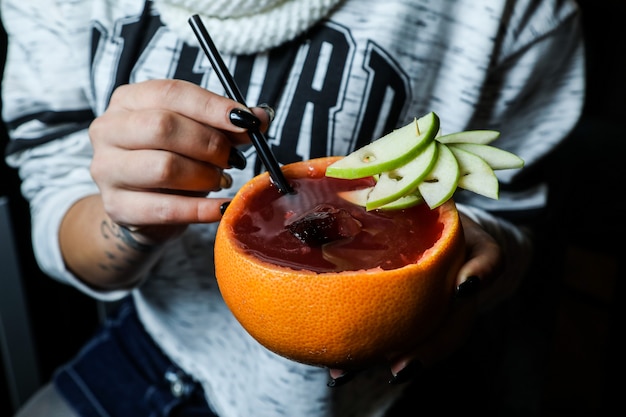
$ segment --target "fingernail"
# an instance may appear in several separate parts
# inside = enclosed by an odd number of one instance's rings
[[[475,293],[479,290],[481,282],[480,278],[476,276],[470,276],[463,282],[456,287],[455,292],[455,298],[461,298],[469,296]]]
[[[242,170],[247,166],[247,161],[243,153],[239,149],[232,147],[229,154],[228,162],[229,166],[238,169]]]
[[[331,388],[335,388],[343,385],[352,380],[356,374],[356,372],[352,372],[348,371],[336,378],[331,378],[327,384],[327,386]]]
[[[232,124],[238,127],[244,128],[250,130],[258,129],[260,126],[260,120],[252,113],[246,110],[240,108],[236,108],[231,110],[229,114],[229,118]]]
[[[224,215],[226,210],[230,204],[230,202],[225,202],[220,205],[220,212],[223,216]]]
[[[415,360],[408,364],[401,370],[389,380],[389,384],[393,385],[397,385],[402,384],[407,382],[413,378],[424,369],[422,365],[419,361]]]
[[[266,103],[262,103],[257,106],[258,107],[264,110],[267,114],[269,119],[269,123],[270,123],[274,120],[275,116],[275,111],[273,107]]]
[[[220,188],[223,189],[227,189],[231,187],[233,182],[232,177],[227,173],[223,172],[220,179]]]

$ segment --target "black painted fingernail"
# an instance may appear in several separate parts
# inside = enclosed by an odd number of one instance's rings
[[[470,276],[463,282],[456,287],[455,292],[455,297],[460,298],[469,296],[475,293],[479,290],[481,283],[480,277],[474,276]]]
[[[414,360],[407,365],[389,380],[389,384],[393,385],[397,385],[402,384],[407,382],[413,378],[419,373],[423,371],[423,366],[420,361]]]
[[[247,161],[243,153],[239,149],[232,147],[229,154],[228,162],[229,166],[242,170],[246,167]]]
[[[348,382],[352,380],[356,374],[356,372],[352,372],[348,371],[336,378],[331,378],[327,384],[327,386],[331,388],[335,388],[344,385]]]
[[[223,216],[224,215],[226,210],[230,204],[230,202],[225,202],[220,205],[220,212]]]
[[[240,108],[236,108],[231,110],[229,114],[229,118],[232,124],[238,127],[244,128],[250,130],[259,129],[261,124],[259,119],[252,113]]]
[[[275,111],[273,107],[266,103],[260,103],[262,104],[258,104],[257,108],[258,107],[262,109],[267,113],[269,120],[270,123],[274,120],[275,116]]]

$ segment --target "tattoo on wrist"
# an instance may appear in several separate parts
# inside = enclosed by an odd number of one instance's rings
[[[123,226],[119,226],[119,236],[122,241],[127,245],[136,251],[145,253],[152,252],[158,245],[142,243],[137,240],[136,239],[128,228]]]
[[[114,223],[110,225],[107,221],[103,221],[102,226],[103,230],[102,231],[105,238],[109,235],[114,236],[117,238],[128,247],[138,252],[147,253],[151,252],[159,245],[155,244],[147,244],[139,241],[133,236],[133,232],[126,227]]]

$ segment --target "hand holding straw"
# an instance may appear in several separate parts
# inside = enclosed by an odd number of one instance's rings
[[[230,98],[238,102],[247,107],[244,99],[232,76],[226,66],[210,36],[206,28],[198,15],[194,15],[188,20],[202,48],[210,61],[228,96]],[[282,194],[290,194],[294,192],[292,188],[286,179],[262,132],[257,129],[247,131],[263,164],[269,173],[271,178]]]

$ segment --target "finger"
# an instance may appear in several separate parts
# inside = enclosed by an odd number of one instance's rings
[[[257,106],[252,108],[251,107],[251,111],[258,117],[261,122],[260,131],[264,132],[268,130],[269,126],[275,117],[275,110],[267,104],[261,104]]]
[[[457,286],[461,284],[471,277],[478,277],[484,283],[491,281],[502,272],[503,264],[503,253],[501,248],[494,238],[478,225],[467,217],[462,216],[463,227],[465,235],[466,247],[466,261],[461,268],[457,276]]]
[[[111,157],[103,156],[93,160],[91,167],[91,174],[103,187],[106,183],[107,187],[134,190],[161,190],[203,192],[217,191],[231,185],[224,182],[224,176],[222,170],[213,165],[184,157],[174,153],[156,150],[143,150],[128,152],[115,152]]]
[[[229,167],[229,158],[233,148],[229,139],[224,133],[220,131],[175,113],[149,109],[135,112],[121,111],[110,111],[94,121],[90,126],[89,133],[96,150],[100,148],[101,141],[108,145],[130,150],[145,149],[157,149],[166,150],[224,168]]]
[[[340,377],[347,371],[340,369],[333,368],[329,369],[329,374],[331,378],[335,379]]]
[[[356,376],[357,372],[355,371],[349,371],[338,369],[329,369],[329,373],[330,379],[326,385],[330,388],[335,388],[343,385],[349,382]]]
[[[107,200],[103,199],[107,212],[113,221],[119,224],[130,225],[138,227],[161,225],[179,225],[197,223],[208,223],[219,221],[222,216],[220,207],[230,199],[216,199],[200,197],[188,197],[170,194],[142,192],[136,192],[124,190],[118,190],[108,201],[114,201],[115,205],[108,205]]]
[[[240,103],[225,97],[213,93],[193,83],[181,80],[150,80],[140,83],[124,85],[117,88],[111,97],[110,106],[114,108],[118,107],[127,110],[138,110],[158,107],[178,113],[195,120],[222,130],[233,132],[246,132],[245,128],[236,126],[230,122],[230,112],[234,109],[243,107]]]
[[[468,258],[459,271],[457,278],[457,286],[465,282],[472,277],[478,277],[482,284],[492,281],[501,271],[501,249],[499,245],[494,242],[482,240],[468,246]]]

